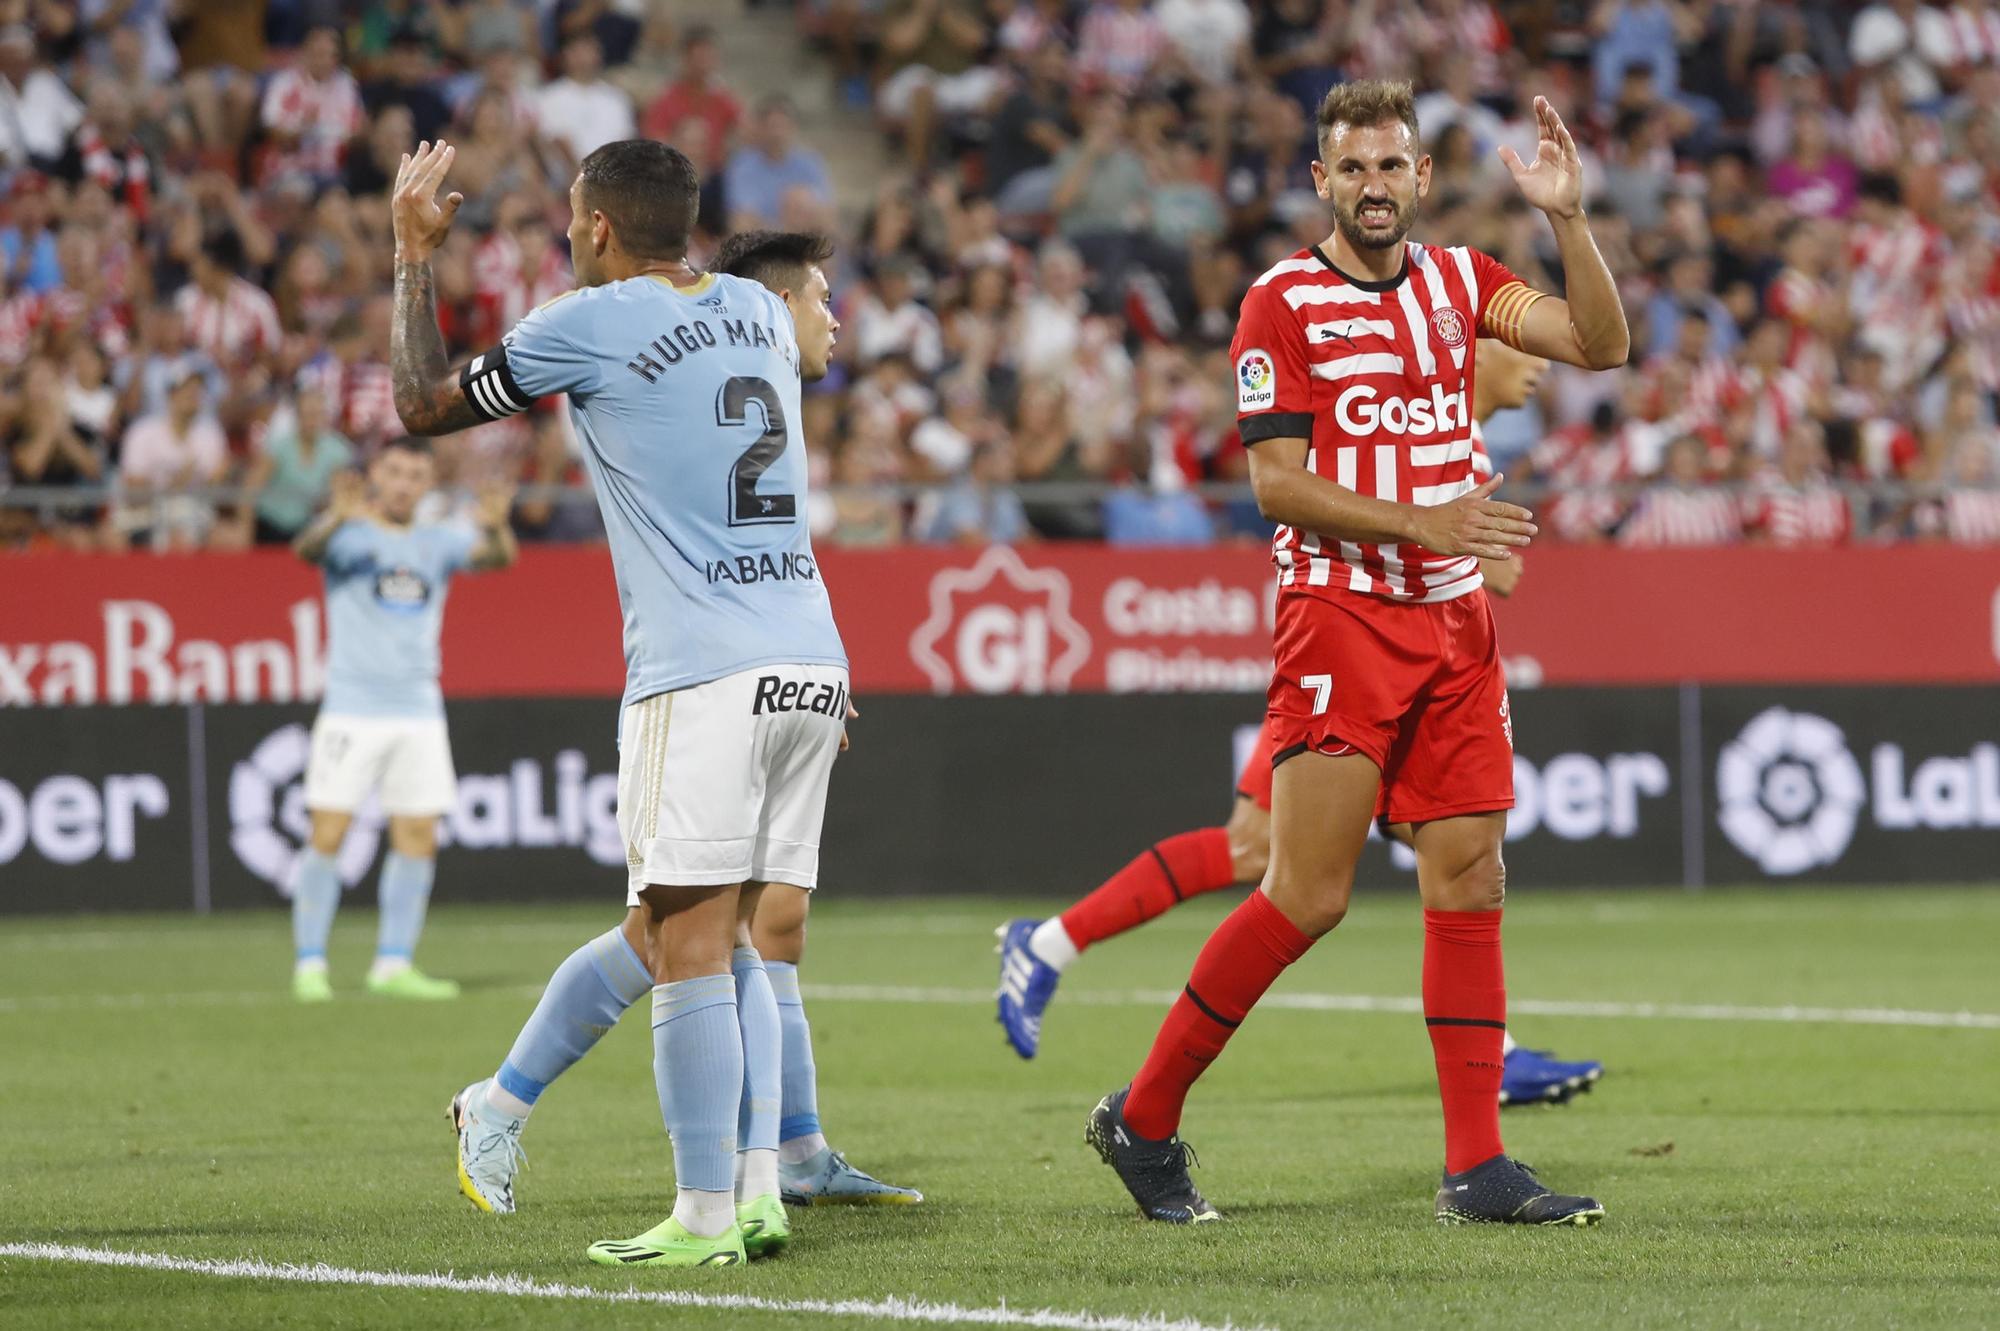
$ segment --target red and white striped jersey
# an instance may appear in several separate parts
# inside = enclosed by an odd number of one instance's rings
[[[194,344],[227,370],[256,358],[276,351],[282,343],[282,332],[275,304],[267,293],[241,277],[232,277],[222,299],[213,298],[192,282],[176,294],[174,303]]]
[[[538,265],[528,265],[519,242],[506,229],[497,229],[473,252],[472,271],[483,329],[473,340],[481,345],[494,343],[532,310],[576,286],[564,248],[555,244],[544,245]]]
[[[0,363],[18,365],[24,362],[34,344],[36,332],[42,317],[42,301],[33,293],[24,290],[13,292],[0,301]]]
[[[1668,484],[1647,489],[1640,497],[1634,512],[1617,533],[1621,544],[1644,547],[1721,545],[1735,542],[1741,534],[1741,525],[1735,502],[1727,492],[1703,488],[1684,488]]]
[[[265,163],[265,178],[272,181],[294,171],[321,178],[338,173],[348,141],[367,125],[360,89],[348,71],[338,70],[323,81],[311,79],[301,67],[276,72],[266,86],[260,109],[260,120],[266,128],[293,138],[290,146],[272,153]]]
[[[2000,63],[2000,9],[1984,4],[1957,4],[1945,13],[1950,25],[1959,62],[1968,65]]]
[[[1392,281],[1370,282],[1343,274],[1318,246],[1303,250],[1261,275],[1245,297],[1232,349],[1240,435],[1247,446],[1279,437],[1308,439],[1307,467],[1351,491],[1422,507],[1446,503],[1474,488],[1471,406],[1476,339],[1496,320],[1512,330],[1536,295],[1502,264],[1479,251],[1407,243],[1404,269]],[[1413,545],[1381,545],[1324,539],[1317,534],[1280,526],[1273,542],[1281,593],[1327,594],[1329,589],[1421,602],[1447,601],[1482,585],[1476,558],[1444,555]]]
[[[1845,494],[1819,479],[1800,485],[1787,484],[1781,477],[1773,476],[1754,491],[1747,501],[1744,522],[1746,531],[1763,537],[1777,546],[1824,545],[1845,543],[1851,534],[1852,514]]]
[[[1918,529],[1928,534],[1939,535],[1956,544],[1985,544],[2000,543],[2000,489],[1956,489],[1919,508],[1916,516]]]

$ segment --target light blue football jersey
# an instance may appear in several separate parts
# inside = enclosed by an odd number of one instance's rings
[[[496,417],[524,410],[536,397],[565,392],[608,533],[623,617],[627,704],[759,666],[780,663],[846,665],[846,657],[809,541],[799,359],[790,315],[782,300],[755,281],[715,273],[692,287],[677,288],[662,278],[642,277],[581,289],[550,301],[524,318],[497,348],[467,365],[461,383],[481,414]]]
[[[417,523],[399,530],[368,519],[344,522],[329,541],[322,562],[326,580],[329,650],[323,711],[329,714],[386,717],[442,717],[440,637],[449,578],[469,564],[477,539],[469,523]]]

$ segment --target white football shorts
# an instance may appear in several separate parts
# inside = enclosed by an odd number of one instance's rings
[[[767,665],[633,703],[621,715],[617,813],[628,861],[628,906],[637,904],[645,886],[715,886],[749,882],[778,882],[809,890],[815,887],[828,784],[844,730],[849,690],[846,668],[827,665]]]
[[[305,799],[308,810],[353,813],[372,790],[378,792],[383,811],[393,816],[442,815],[456,805],[456,779],[445,720],[441,717],[379,717],[322,713],[314,724],[305,782]]]

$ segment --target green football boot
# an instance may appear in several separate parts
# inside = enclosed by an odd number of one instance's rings
[[[301,1003],[322,1003],[331,1001],[334,996],[327,970],[324,966],[303,966],[295,970],[292,982],[292,994],[295,1000]]]
[[[460,985],[455,981],[433,978],[410,966],[384,975],[370,974],[366,983],[367,991],[378,996],[419,1001],[437,1001],[457,999],[460,995]]]
[[[767,1194],[737,1205],[738,1228],[742,1236],[743,1247],[752,1260],[773,1256],[789,1245],[791,1234],[783,1204],[777,1194]]]
[[[716,1267],[742,1265],[748,1260],[741,1227],[733,1224],[722,1234],[709,1239],[692,1235],[677,1221],[670,1217],[654,1228],[629,1240],[607,1240],[592,1244],[588,1250],[589,1259],[597,1264],[609,1266],[693,1267]]]

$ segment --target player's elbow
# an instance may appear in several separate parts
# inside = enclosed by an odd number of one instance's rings
[[[1615,341],[1607,345],[1586,349],[1586,363],[1591,370],[1600,371],[1621,368],[1628,363],[1630,352],[1629,334],[1622,333]]]

